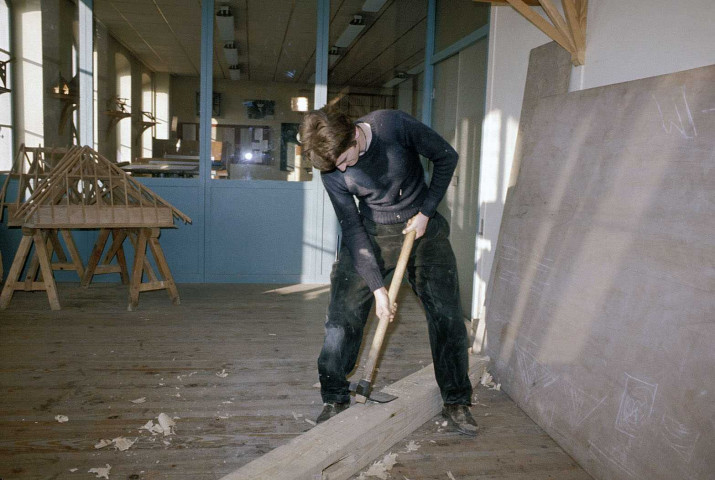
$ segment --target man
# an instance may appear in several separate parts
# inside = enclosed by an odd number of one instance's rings
[[[450,145],[434,131],[412,117],[398,110],[375,111],[353,123],[349,117],[335,110],[323,109],[307,113],[299,130],[304,154],[321,173],[321,178],[332,202],[342,229],[342,246],[331,274],[331,288],[324,343],[318,362],[320,383],[324,407],[316,422],[323,422],[350,406],[349,383],[345,377],[355,367],[366,321],[374,299],[378,318],[393,320],[396,305],[390,305],[384,278],[395,268],[405,232],[416,231],[416,239],[407,269],[409,282],[425,307],[436,378],[444,403],[442,414],[453,428],[468,435],[476,435],[477,426],[469,410],[472,390],[468,375],[468,340],[460,309],[456,261],[448,239],[449,225],[435,210],[445,194],[459,157]],[[433,162],[432,180],[427,187],[419,154]]]

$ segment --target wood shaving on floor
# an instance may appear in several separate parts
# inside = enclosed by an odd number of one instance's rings
[[[124,437],[118,437],[111,440],[115,448],[120,451],[125,451],[129,449],[138,439],[130,440]]]
[[[98,443],[94,445],[95,450],[96,449],[100,449],[112,444],[112,441],[107,439],[101,439]]]
[[[225,369],[222,369],[221,372],[219,372],[215,373],[215,375],[221,378],[225,378],[229,375],[228,374]]]
[[[496,384],[493,379],[492,375],[485,371],[482,375],[480,381],[480,385],[484,386],[493,390],[500,391],[501,385],[500,383]]]
[[[62,423],[68,422],[69,418],[67,416],[63,415],[57,415],[54,417],[57,422]]]
[[[405,447],[405,452],[403,453],[407,453],[411,452],[416,451],[422,446],[420,444],[416,442],[411,440]]]
[[[153,435],[158,434],[162,434],[165,436],[175,434],[174,429],[176,424],[174,420],[163,412],[157,418],[157,424],[154,424],[152,420],[148,421],[144,426],[140,427],[140,430],[144,429],[152,433]]]
[[[96,474],[96,478],[104,478],[108,480],[109,478],[109,473],[112,467],[108,464],[106,464],[106,467],[102,468],[103,467],[97,468],[93,468],[88,471],[88,473],[92,473]]]
[[[130,401],[133,403],[136,404],[141,404],[146,402],[146,397],[140,397],[142,398],[138,398]]]
[[[112,445],[119,451],[127,451],[138,439],[130,440],[124,437],[118,437],[111,440],[106,439],[102,439],[96,444],[94,446],[95,449],[100,449]]]
[[[369,477],[376,477],[382,480],[386,480],[390,477],[389,472],[396,463],[397,454],[391,453],[387,453],[383,459],[375,462],[364,472],[359,475],[358,480],[365,480]]]

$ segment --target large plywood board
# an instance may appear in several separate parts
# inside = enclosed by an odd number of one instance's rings
[[[715,432],[715,88],[715,65],[693,70],[540,99],[524,134],[518,179],[504,215],[487,306],[487,352],[494,362],[496,375],[509,395],[597,479],[706,479],[715,473]]]

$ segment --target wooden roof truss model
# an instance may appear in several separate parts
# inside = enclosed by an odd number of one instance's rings
[[[89,147],[72,147],[52,170],[48,176],[36,186],[27,200],[16,208],[13,221],[29,228],[119,228],[174,227],[174,217],[188,223],[192,222],[190,218],[123,171],[116,165]]]

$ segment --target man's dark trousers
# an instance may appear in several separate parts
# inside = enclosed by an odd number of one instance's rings
[[[407,269],[409,282],[425,308],[435,375],[445,404],[471,405],[472,388],[468,375],[468,338],[460,307],[456,260],[448,239],[449,225],[440,214],[436,214],[429,222],[424,236],[416,240]],[[349,384],[346,377],[355,367],[367,318],[374,301],[374,296],[365,282],[355,269],[348,249],[343,245],[331,273],[331,293],[325,329],[325,340],[318,362],[322,398],[325,403],[342,403],[350,401]],[[395,269],[404,237],[401,232],[406,224],[382,225],[363,218],[363,222],[371,241],[383,278]]]

